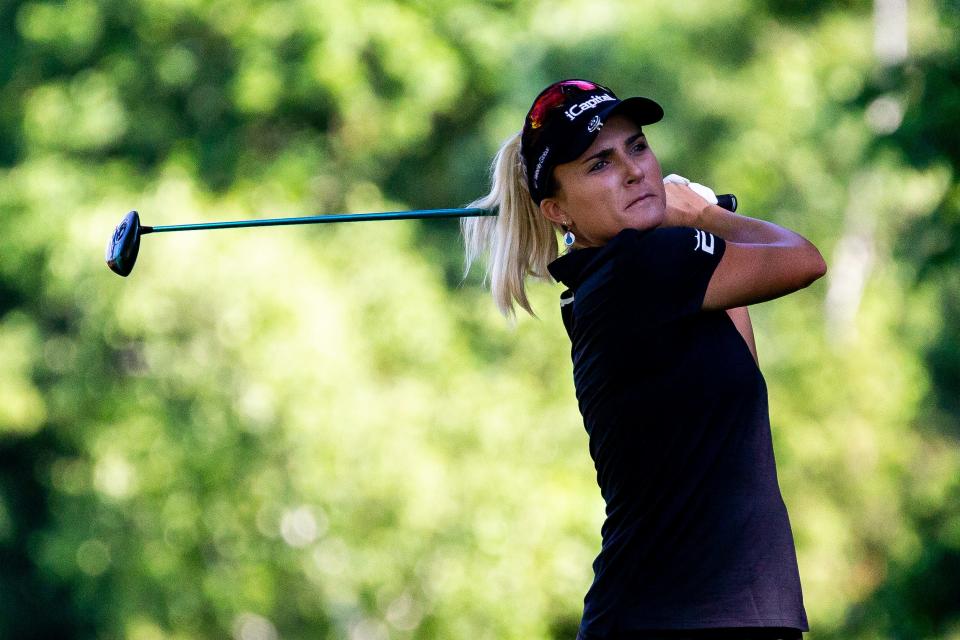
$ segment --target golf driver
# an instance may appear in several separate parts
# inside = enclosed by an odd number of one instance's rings
[[[444,209],[352,214],[339,214],[289,218],[263,219],[157,226],[141,225],[138,211],[130,211],[116,228],[106,247],[106,261],[111,270],[122,276],[128,276],[135,265],[139,250],[141,236],[152,233],[181,231],[293,225],[361,221],[443,218],[453,218],[495,215],[495,212],[482,209],[460,209]]]
[[[351,214],[338,214],[301,217],[231,221],[175,225],[153,226],[142,225],[137,211],[131,211],[125,215],[107,243],[105,255],[106,262],[110,269],[121,276],[127,277],[132,271],[138,256],[141,236],[152,233],[233,228],[276,226],[344,222],[471,217],[496,215],[496,211],[472,208],[416,210],[409,211]],[[736,197],[731,194],[717,195],[719,205],[731,211],[736,211],[737,203]]]

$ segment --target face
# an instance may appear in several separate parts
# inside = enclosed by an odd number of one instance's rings
[[[541,211],[551,221],[569,226],[577,238],[576,247],[601,246],[625,228],[646,229],[660,225],[664,221],[666,201],[660,165],[639,127],[626,117],[614,116],[606,122],[591,146],[575,160],[555,167],[554,176],[557,192],[541,202]]]

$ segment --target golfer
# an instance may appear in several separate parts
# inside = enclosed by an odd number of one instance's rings
[[[520,133],[508,140],[494,159],[492,191],[471,206],[499,209],[498,217],[463,220],[468,264],[486,252],[492,293],[500,310],[511,316],[515,304],[532,313],[524,287],[526,276],[551,277],[567,286],[560,299],[562,319],[571,340],[574,384],[606,510],[601,549],[593,565],[595,576],[584,601],[578,639],[798,639],[808,630],[791,527],[777,481],[764,379],[758,367],[747,306],[795,292],[824,275],[826,267],[819,251],[802,236],[774,224],[728,212],[681,184],[664,184],[659,163],[642,128],[661,120],[664,111],[655,101],[639,96],[620,101],[608,88],[581,79],[550,84],[534,101]],[[569,249],[558,257],[558,232]]]

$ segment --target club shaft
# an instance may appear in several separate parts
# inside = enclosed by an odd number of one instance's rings
[[[257,227],[346,222],[357,222],[368,221],[471,217],[496,215],[496,211],[476,208],[455,208],[450,209],[415,210],[408,211],[350,214],[336,214],[302,217],[229,221],[176,225],[140,226],[140,234],[181,231]]]

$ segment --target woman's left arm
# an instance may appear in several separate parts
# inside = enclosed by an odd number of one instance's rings
[[[755,362],[759,365],[757,352],[751,320],[749,315],[748,308],[744,307],[739,307],[727,309],[726,312],[743,338],[750,351]]]
[[[777,298],[806,287],[826,273],[826,265],[818,249],[801,235],[772,223],[735,214],[708,203],[687,186],[675,184],[666,184],[667,204],[665,219],[661,226],[689,226],[711,233],[725,240],[725,250],[711,277],[703,298],[702,309],[715,310],[741,307]]]

